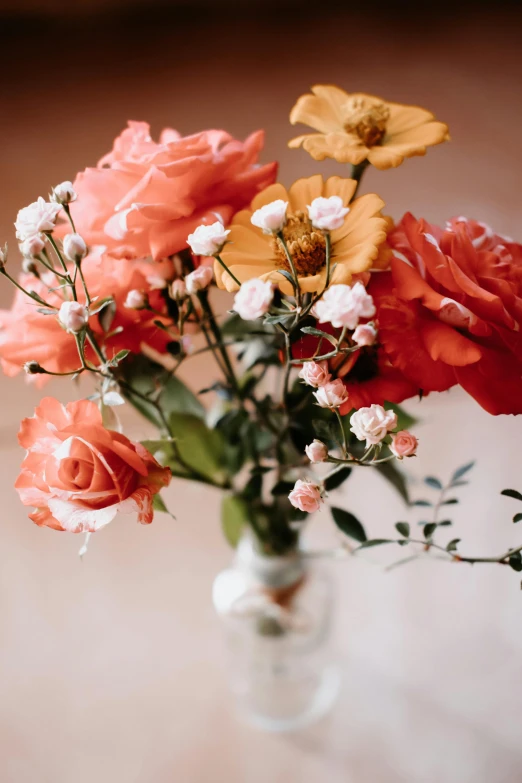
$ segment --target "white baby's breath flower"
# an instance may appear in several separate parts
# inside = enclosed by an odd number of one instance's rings
[[[19,240],[23,241],[35,235],[45,232],[50,232],[54,230],[57,217],[62,208],[60,204],[45,201],[41,196],[37,200],[19,211],[15,223],[16,235]]]
[[[264,233],[268,234],[280,232],[286,222],[286,214],[288,202],[278,199],[266,205],[255,211],[251,217],[251,223],[255,226],[262,229]]]

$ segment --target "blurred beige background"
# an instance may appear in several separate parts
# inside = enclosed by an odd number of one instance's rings
[[[332,565],[339,580],[337,647],[343,663],[344,691],[331,717],[299,735],[262,735],[236,721],[223,677],[220,631],[209,601],[212,578],[231,558],[218,526],[219,494],[174,480],[166,497],[178,520],[160,515],[148,529],[123,519],[93,538],[86,559],[78,560],[80,538],[37,528],[28,519],[12,488],[22,456],[15,440],[19,419],[31,413],[39,396],[23,381],[0,378],[0,476],[3,510],[0,532],[0,780],[4,783],[294,783],[516,783],[522,763],[522,600],[519,577],[508,568],[420,562],[384,573],[379,553]],[[177,15],[147,8],[127,19],[93,17],[70,27],[62,19],[5,23],[1,52],[0,236],[15,245],[12,224],[18,209],[100,157],[129,118],[149,120],[155,133],[168,124],[185,133],[216,125],[241,136],[259,127],[267,128],[266,160],[280,158],[283,182],[320,170],[304,152],[288,152],[288,112],[296,97],[314,83],[327,82],[427,106],[450,125],[453,141],[388,173],[369,172],[363,187],[378,190],[396,217],[408,209],[439,222],[459,213],[490,221],[498,231],[521,239],[521,93],[520,18],[513,10],[453,10],[429,17],[399,5],[394,11],[375,6],[367,16],[303,7],[266,12],[241,8]],[[522,422],[509,417],[491,418],[458,391],[408,406],[422,418],[420,457],[411,465],[412,487],[428,472],[447,478],[453,468],[477,456],[472,485],[462,490],[455,531],[469,554],[491,554],[520,543],[521,532],[510,523],[516,502],[498,495],[504,486],[522,487],[520,465]],[[357,513],[374,536],[386,534],[397,519],[414,520],[389,488],[366,474],[350,479],[338,501]],[[314,538],[324,543],[333,537],[326,513],[314,519]],[[189,381],[198,389],[207,379],[208,365],[194,360]],[[48,392],[68,399],[72,388],[65,382],[48,386]],[[142,424],[130,419],[129,434],[143,435]],[[12,292],[2,287],[0,301],[6,306]]]

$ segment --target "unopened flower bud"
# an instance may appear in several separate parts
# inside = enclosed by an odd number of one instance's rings
[[[72,233],[65,236],[63,240],[63,251],[67,259],[78,264],[87,254],[87,247],[83,238],[78,233]]]
[[[189,294],[194,294],[207,288],[212,280],[213,276],[213,271],[211,267],[205,266],[201,266],[186,276],[185,281],[186,289]]]
[[[45,242],[41,235],[37,234],[29,237],[20,244],[20,251],[25,258],[32,259],[40,255],[45,246]]]
[[[286,223],[286,214],[288,203],[281,199],[277,199],[255,211],[251,217],[251,223],[255,226],[262,229],[263,232],[268,234],[280,232]]]
[[[220,221],[217,221],[211,225],[199,225],[194,232],[188,236],[187,242],[192,251],[195,255],[212,256],[219,254],[227,240],[230,230],[226,230]]]
[[[25,373],[30,375],[35,374],[41,374],[46,372],[40,365],[37,361],[33,360],[25,363],[23,366]]]
[[[186,285],[184,281],[180,278],[175,280],[171,283],[170,290],[170,294],[171,298],[177,301],[180,301],[186,297],[187,293]]]
[[[78,302],[72,301],[63,302],[58,313],[58,318],[60,322],[68,332],[75,334],[79,333],[87,325],[89,314],[87,307]]]
[[[27,274],[31,274],[39,278],[39,271],[36,262],[31,258],[24,258],[22,264],[22,268],[23,272]]]
[[[1,247],[0,250],[0,271],[3,270],[6,265],[7,261],[8,251],[8,247],[7,242],[2,249]]]
[[[372,324],[360,324],[353,333],[353,339],[356,344],[361,347],[374,345],[377,337],[377,331]]]
[[[76,200],[77,194],[71,181],[65,181],[53,188],[50,198],[51,201],[62,205],[66,205]]]
[[[124,305],[125,307],[130,309],[139,310],[147,308],[149,303],[147,293],[136,289],[134,289],[128,292]]]
[[[326,445],[320,440],[314,439],[314,441],[310,444],[305,447],[305,452],[311,463],[315,463],[322,462],[326,460],[328,456],[328,449]]]
[[[316,362],[314,361],[309,361],[304,363],[299,373],[299,377],[307,384],[316,388],[323,386],[331,380],[331,375],[328,371],[328,365],[327,361]]]

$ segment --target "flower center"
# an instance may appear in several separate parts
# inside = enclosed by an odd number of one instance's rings
[[[390,114],[389,108],[382,103],[372,103],[367,99],[360,97],[352,97],[343,105],[342,109],[344,121],[344,128],[347,132],[356,134],[367,147],[379,145],[382,141],[384,137],[386,129],[386,124],[389,118]]]
[[[324,267],[326,260],[326,242],[323,232],[314,229],[308,217],[302,211],[298,211],[294,214],[288,215],[286,224],[282,232],[298,276],[305,276],[317,274]],[[289,263],[282,243],[278,237],[273,239],[273,249],[281,268],[291,271]]]

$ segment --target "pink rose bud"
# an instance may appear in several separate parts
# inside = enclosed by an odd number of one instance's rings
[[[213,276],[213,271],[211,267],[205,266],[201,266],[186,276],[185,281],[186,289],[189,294],[195,294],[200,291],[206,289],[211,283]]]
[[[45,246],[45,243],[41,235],[37,234],[23,241],[20,245],[20,250],[23,256],[31,259],[37,257],[43,250]]]
[[[134,289],[127,293],[126,299],[124,305],[127,308],[136,310],[140,310],[144,309],[148,307],[148,297],[146,292]]]
[[[86,325],[88,321],[89,315],[87,307],[78,302],[72,301],[67,301],[62,303],[58,313],[58,318],[60,322],[68,332],[75,334],[80,332]]]
[[[311,463],[317,463],[322,462],[326,460],[328,456],[328,450],[326,445],[320,440],[314,439],[314,441],[310,444],[305,447],[305,452]]]
[[[243,320],[256,320],[268,312],[272,302],[274,293],[273,286],[270,282],[265,282],[257,278],[253,278],[242,284],[234,299],[234,309]]]
[[[63,242],[63,252],[67,259],[78,264],[87,254],[87,247],[85,242],[81,236],[75,233],[65,235]]]
[[[320,407],[334,409],[332,408],[337,408],[348,401],[348,393],[346,387],[341,379],[336,379],[318,388],[314,395]]]
[[[399,459],[415,456],[418,445],[418,439],[408,431],[404,430],[393,435],[390,447],[391,452]]]
[[[307,206],[308,214],[313,226],[321,230],[328,231],[332,231],[341,227],[347,214],[350,211],[348,207],[344,207],[343,201],[340,196],[335,195],[328,198],[323,197],[319,197],[313,200],[311,205]]]
[[[352,286],[341,284],[335,284],[328,288],[312,310],[314,315],[321,323],[330,323],[336,328],[346,327],[351,330],[356,328],[360,318],[372,318],[375,314],[375,308],[372,297],[368,294],[361,282],[357,282]]]
[[[288,496],[291,504],[296,508],[307,513],[313,513],[319,509],[322,501],[321,491],[319,486],[309,481],[297,480],[293,489]]]
[[[353,339],[356,344],[361,347],[366,346],[371,346],[375,343],[377,336],[377,330],[370,324],[360,324],[355,330],[353,334]]]
[[[181,279],[176,279],[171,283],[170,290],[170,295],[172,299],[179,301],[185,298],[187,294],[186,283]]]
[[[278,199],[266,205],[255,211],[251,217],[251,223],[255,226],[262,229],[264,233],[269,234],[276,233],[282,230],[286,222],[286,214],[288,202]]]
[[[351,416],[350,423],[350,430],[356,435],[357,439],[361,441],[365,440],[367,447],[378,444],[385,438],[387,434],[397,426],[397,415],[391,410],[385,410],[381,405],[373,404],[369,407],[363,407],[358,410]]]
[[[77,194],[71,181],[65,181],[54,187],[50,199],[58,204],[65,205],[76,200]]]
[[[326,361],[317,362],[313,361],[305,362],[299,373],[299,377],[307,384],[316,388],[323,386],[331,380],[331,376],[328,370],[328,365]]]
[[[219,254],[227,240],[230,230],[225,230],[223,225],[219,220],[211,225],[201,225],[191,234],[187,237],[187,242],[192,251],[195,255],[212,256]]]

